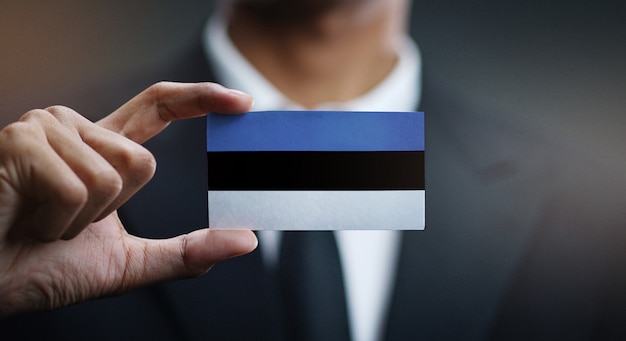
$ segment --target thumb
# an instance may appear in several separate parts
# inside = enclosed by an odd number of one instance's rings
[[[126,283],[131,287],[137,287],[153,283],[199,276],[205,273],[216,263],[223,260],[249,253],[255,249],[258,243],[256,236],[251,230],[216,230],[202,229],[183,235],[168,239],[160,240],[140,239],[144,245],[138,245],[135,249],[135,257],[129,257],[126,279],[140,281],[136,283]]]

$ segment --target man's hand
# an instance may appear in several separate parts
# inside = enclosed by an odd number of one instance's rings
[[[28,112],[20,120],[0,130],[0,316],[35,310],[53,309],[100,296],[119,294],[147,284],[204,274],[216,262],[252,251],[258,242],[251,231],[215,231],[204,229],[170,239],[160,240],[144,239],[128,235],[117,216],[116,210],[152,178],[156,164],[152,154],[139,145],[160,132],[173,120],[202,116],[209,112],[236,114],[248,111],[253,101],[249,96],[212,83],[189,84],[159,83],[152,86],[97,123],[92,123],[69,108],[58,106]]]

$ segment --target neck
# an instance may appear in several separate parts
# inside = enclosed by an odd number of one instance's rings
[[[310,17],[305,10],[295,17],[277,15],[275,10],[256,11],[243,7],[234,6],[231,16],[229,34],[234,44],[256,69],[289,99],[308,109],[325,102],[344,102],[362,95],[373,88],[388,75],[397,61],[396,45],[405,31],[406,2],[399,0],[386,1],[371,1],[369,5],[358,7],[354,5],[335,6],[319,11],[310,11]]]

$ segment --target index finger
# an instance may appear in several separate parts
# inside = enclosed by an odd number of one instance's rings
[[[186,83],[160,82],[151,86],[130,100],[108,116],[96,123],[101,126],[126,137],[138,143],[143,143],[163,130],[171,121],[202,116],[209,112],[228,114],[237,114],[249,111],[253,102],[252,97],[239,91],[226,88],[216,83]]]

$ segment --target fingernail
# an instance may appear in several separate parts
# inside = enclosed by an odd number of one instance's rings
[[[252,97],[250,95],[243,92],[239,90],[233,89],[228,89],[228,91],[232,94],[236,96],[248,97]]]
[[[246,93],[239,90],[233,89],[228,89],[228,92],[232,95],[241,99],[243,99],[247,101],[249,101],[249,108],[252,108],[254,105],[254,98],[250,95]]]

